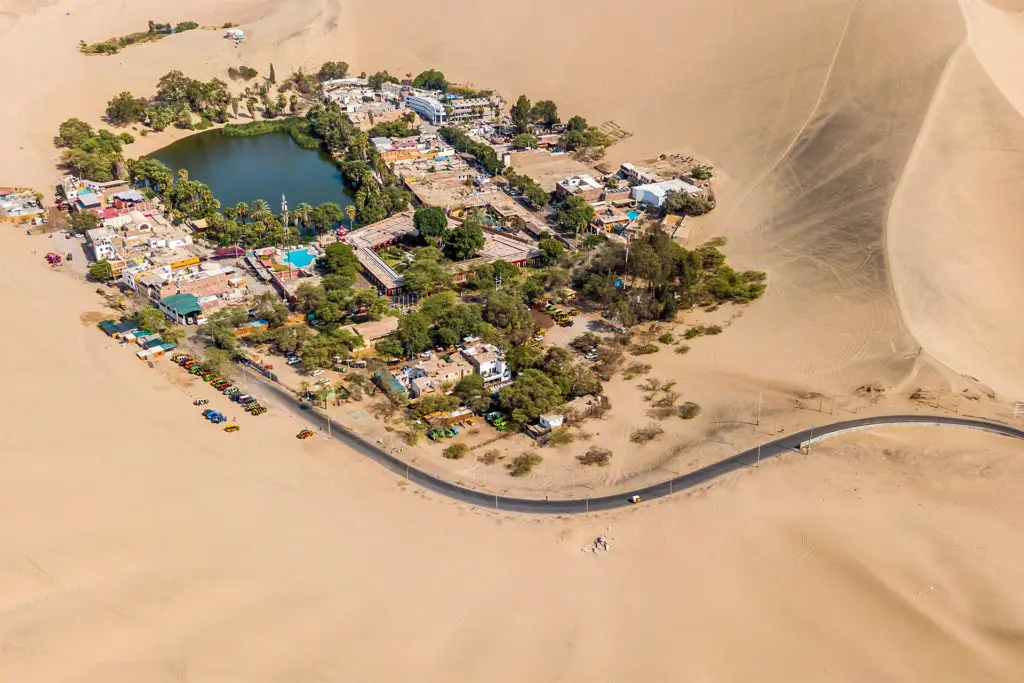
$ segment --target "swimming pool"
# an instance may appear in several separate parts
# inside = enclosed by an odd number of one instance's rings
[[[631,211],[627,213],[627,217],[628,217],[630,221],[634,221],[641,215],[639,211]]]
[[[284,262],[289,263],[298,268],[302,268],[311,264],[314,260],[316,256],[310,249],[298,249],[286,253],[283,258]]]

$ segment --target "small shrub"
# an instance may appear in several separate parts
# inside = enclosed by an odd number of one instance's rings
[[[653,440],[660,438],[664,433],[664,429],[657,425],[652,424],[643,428],[635,430],[631,433],[630,440],[639,445],[643,445]]]
[[[661,387],[661,384],[659,380],[655,378],[647,378],[640,386],[644,391],[655,392],[659,391]]]
[[[510,463],[507,466],[510,476],[517,477],[521,477],[530,473],[535,466],[542,462],[542,457],[532,452],[519,455]]]
[[[548,443],[554,446],[558,446],[570,444],[575,440],[575,436],[570,432],[568,427],[563,426],[553,430],[548,440]]]
[[[699,325],[687,330],[683,336],[687,339],[692,339],[701,336],[711,336],[721,334],[723,330],[722,326],[716,325],[707,326]]]
[[[467,455],[469,451],[469,447],[465,444],[461,443],[457,443],[451,445],[444,449],[443,456],[448,459],[456,460],[461,459]]]
[[[658,341],[663,344],[670,345],[675,343],[675,339],[674,335],[670,332],[666,332],[658,337]]]
[[[704,308],[704,311],[709,313],[717,311],[720,307],[716,304]]]
[[[683,344],[675,347],[675,353],[682,355],[688,353],[691,349],[690,345]]]
[[[645,374],[650,371],[651,365],[638,362],[634,362],[625,368],[623,375],[627,380],[632,379],[640,375]]]
[[[675,403],[679,396],[677,392],[671,391],[667,391],[661,398],[653,402],[653,406],[657,408],[670,408],[674,407]]]
[[[692,402],[686,402],[678,408],[679,415],[682,419],[687,420],[694,419],[700,414],[701,410],[699,404]]]
[[[659,349],[658,345],[651,343],[640,345],[635,345],[630,349],[630,353],[635,356],[640,355],[646,355],[656,353]]]
[[[580,464],[586,466],[590,465],[605,466],[609,464],[612,454],[612,450],[591,446],[584,455],[577,456],[577,459]]]
[[[481,455],[477,459],[480,463],[487,465],[492,465],[505,457],[496,449],[492,449]]]
[[[204,118],[194,125],[195,130],[205,130],[211,128],[214,124],[208,119]]]

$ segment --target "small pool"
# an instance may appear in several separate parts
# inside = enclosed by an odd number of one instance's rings
[[[631,222],[636,220],[641,214],[639,211],[631,211],[627,213],[627,216]]]
[[[286,253],[283,258],[284,261],[298,268],[303,268],[310,265],[316,257],[312,251],[308,249],[298,249]]]

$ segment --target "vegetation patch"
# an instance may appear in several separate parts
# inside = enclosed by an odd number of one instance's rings
[[[533,452],[528,452],[518,456],[506,466],[511,477],[520,477],[525,476],[531,472],[538,465],[542,462],[543,458],[539,455]]]
[[[161,24],[150,21],[148,30],[111,38],[95,43],[87,44],[81,40],[79,46],[79,51],[88,55],[109,55],[116,54],[122,49],[131,45],[157,41],[169,35],[199,28],[199,24],[193,21],[187,21],[181,22],[174,26],[170,24]]]
[[[460,443],[455,443],[444,449],[443,456],[448,459],[458,460],[463,458],[469,453],[469,448],[466,444]]]
[[[505,458],[497,449],[492,449],[477,457],[477,460],[483,464],[487,465],[491,465]]]
[[[684,335],[685,339],[691,339],[702,336],[714,336],[722,333],[723,329],[721,326],[717,325],[706,326],[702,325],[698,325],[691,328],[687,329]]]
[[[586,453],[577,457],[578,462],[582,465],[586,466],[593,465],[603,467],[608,465],[612,456],[612,451],[608,449],[592,446]]]
[[[659,347],[655,344],[650,343],[646,344],[640,344],[632,346],[629,352],[634,356],[651,354],[659,352]]]
[[[550,435],[547,443],[554,446],[566,445],[575,441],[575,437],[571,432],[569,428],[563,426],[553,430]]]
[[[701,410],[699,404],[692,402],[686,402],[679,406],[678,411],[679,417],[685,420],[690,420],[695,418],[700,414]]]
[[[625,379],[630,380],[640,375],[645,374],[651,370],[651,366],[652,365],[638,362],[633,362],[623,370],[623,375]]]
[[[654,423],[646,427],[635,430],[630,434],[630,440],[639,445],[643,445],[653,440],[659,439],[664,433],[664,429]]]
[[[681,344],[675,348],[675,353],[680,355],[684,355],[690,351],[691,347],[685,344]]]

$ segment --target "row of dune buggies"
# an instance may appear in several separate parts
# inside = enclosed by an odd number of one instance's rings
[[[244,393],[229,380],[218,377],[214,374],[206,371],[202,368],[198,361],[188,354],[181,353],[172,355],[171,360],[191,373],[201,377],[205,381],[209,382],[211,387],[221,392],[231,400],[237,403],[247,412],[256,417],[264,413],[268,410],[253,397]],[[198,399],[192,403],[197,406],[209,404],[209,399]],[[232,429],[225,428],[228,431],[238,431],[237,425],[229,425]],[[203,417],[208,417],[205,412]]]

